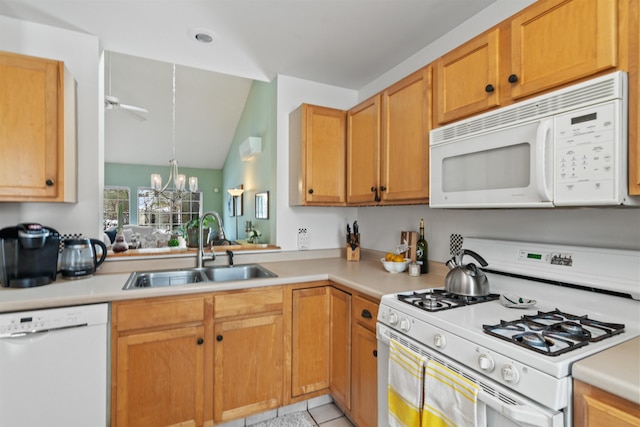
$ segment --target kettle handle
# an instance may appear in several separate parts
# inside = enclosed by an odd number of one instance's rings
[[[100,246],[102,250],[101,252],[101,256],[99,260],[97,258],[97,252],[94,247],[94,262],[95,268],[96,268],[102,264],[105,260],[107,255],[107,248],[105,244],[100,240],[94,239],[90,239],[91,244],[95,246],[96,245]]]
[[[462,259],[464,255],[469,255],[476,259],[481,265],[483,267],[489,266],[488,265],[488,264],[480,255],[473,251],[472,250],[464,249],[460,255],[460,259],[459,262],[461,266],[462,264]]]

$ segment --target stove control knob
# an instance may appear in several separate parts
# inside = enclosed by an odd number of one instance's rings
[[[411,326],[409,319],[403,319],[402,321],[401,319],[399,326],[402,331],[407,332],[410,330]]]
[[[491,357],[489,355],[485,354],[481,354],[478,358],[478,365],[480,369],[487,372],[491,372],[493,371],[495,367],[495,363]]]
[[[434,343],[435,347],[443,349],[446,345],[446,338],[444,335],[437,333],[434,337]]]
[[[518,383],[519,379],[519,373],[517,369],[512,365],[503,365],[501,369],[501,375],[504,381],[508,383],[514,384]]]
[[[390,325],[396,325],[398,322],[398,317],[396,313],[392,312],[390,312],[388,316],[388,321]]]

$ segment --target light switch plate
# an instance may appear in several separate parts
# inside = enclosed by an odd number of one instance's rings
[[[308,250],[310,247],[310,236],[308,231],[307,228],[299,228],[298,231],[298,249],[301,250]]]

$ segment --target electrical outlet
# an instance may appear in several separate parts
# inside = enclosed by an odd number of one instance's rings
[[[308,250],[310,247],[310,235],[307,229],[308,228],[298,228],[298,249],[301,250]]]

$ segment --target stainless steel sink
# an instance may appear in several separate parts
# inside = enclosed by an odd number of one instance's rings
[[[208,267],[203,269],[204,273],[210,281],[218,282],[225,281],[246,280],[260,278],[277,277],[277,275],[258,264],[244,264],[246,265],[226,266],[220,266]]]
[[[135,272],[131,274],[123,288],[125,290],[140,288],[150,288],[209,282],[220,282],[244,280],[273,277],[277,277],[277,275],[258,264],[244,264],[246,265],[226,266],[217,266],[201,268],[139,272]]]

